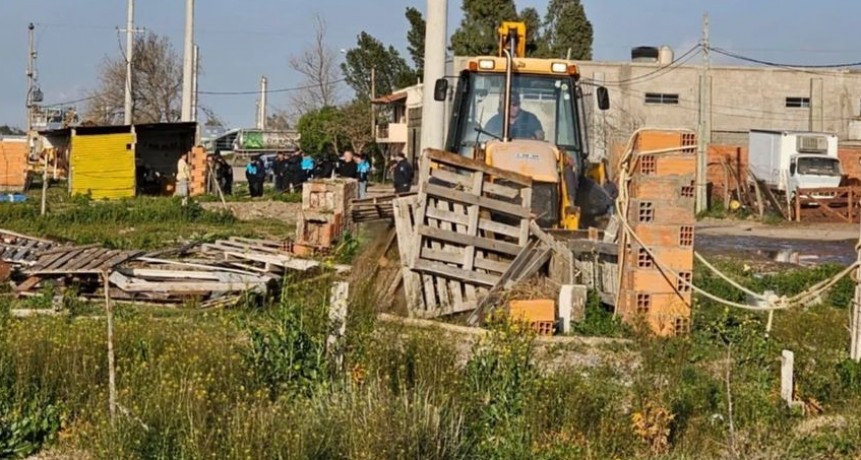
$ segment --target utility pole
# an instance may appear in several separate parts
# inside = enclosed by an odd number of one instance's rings
[[[128,0],[128,14],[126,32],[126,75],[125,90],[124,113],[124,125],[131,125],[133,122],[132,110],[133,112],[132,91],[132,67],[134,44],[134,0]]]
[[[421,142],[422,151],[428,148],[442,148],[444,143],[445,111],[445,104],[434,100],[434,87],[437,80],[445,77],[445,71],[447,34],[447,8],[448,0],[426,0],[426,7],[425,62],[423,80],[423,96]]]
[[[193,51],[193,64],[192,93],[192,108],[191,117],[194,122],[198,121],[198,96],[199,98],[198,89],[199,59],[199,47],[194,44]]]
[[[262,75],[260,82],[260,93],[258,101],[257,125],[257,129],[263,130],[266,128],[267,104],[267,90],[268,82],[266,77]]]
[[[35,82],[35,65],[36,57],[34,24],[30,23],[28,26],[28,68],[27,72],[28,82],[28,89],[26,102],[27,108],[27,129],[28,135],[29,137],[33,127],[33,117],[34,93],[36,89]]]
[[[193,72],[194,74],[193,63],[194,31],[194,0],[186,0],[186,18],[184,48],[183,73],[182,100],[181,120],[187,122],[192,120],[192,112]]]
[[[370,111],[371,135],[374,138],[376,138],[376,118],[374,102],[373,102],[376,98],[376,88],[375,67],[371,67],[370,84],[370,98],[371,102]]]
[[[711,96],[709,41],[709,17],[707,13],[703,17],[703,26],[701,46],[703,53],[703,59],[699,81],[700,85],[699,110],[697,163],[696,178],[697,193],[696,206],[697,214],[706,210],[708,201],[707,179],[708,148],[711,138],[711,106],[710,102]]]

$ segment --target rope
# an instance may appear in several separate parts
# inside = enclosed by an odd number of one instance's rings
[[[700,254],[694,251],[694,256],[711,271],[733,287],[757,300],[767,303],[765,307],[743,304],[720,297],[694,285],[692,281],[682,278],[655,255],[643,242],[628,222],[629,184],[633,178],[630,173],[633,164],[640,156],[672,153],[687,149],[690,147],[679,147],[638,152],[634,152],[633,143],[642,131],[650,128],[640,128],[630,137],[625,149],[625,154],[619,163],[619,195],[616,202],[617,213],[624,232],[620,235],[622,248],[626,246],[628,237],[638,243],[646,252],[666,277],[679,280],[692,291],[723,305],[749,311],[768,312],[783,310],[802,305],[832,288],[836,284],[861,266],[861,261],[856,262],[836,275],[820,282],[792,297],[772,295],[766,296],[743,286],[718,269]],[[618,285],[621,287],[626,250],[619,257]],[[616,295],[617,306],[621,299],[621,288]],[[679,293],[679,286],[675,285],[674,290]]]

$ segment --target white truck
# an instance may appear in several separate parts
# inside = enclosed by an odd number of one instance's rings
[[[798,189],[834,188],[841,185],[842,171],[838,155],[838,141],[836,135],[817,132],[751,130],[749,134],[749,170],[756,178],[763,181],[771,189],[793,197]]]

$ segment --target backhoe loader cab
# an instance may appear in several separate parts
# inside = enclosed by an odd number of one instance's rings
[[[500,56],[470,58],[458,78],[446,142],[446,150],[485,161],[490,165],[533,177],[533,210],[541,227],[579,229],[582,206],[577,194],[588,181],[594,190],[601,189],[594,186],[603,182],[603,167],[585,164],[588,156],[583,95],[577,66],[570,61],[560,60],[523,58],[525,27],[518,23],[505,23],[500,29]],[[609,106],[606,89],[599,87],[593,92],[602,111]],[[445,96],[448,84],[442,80],[435,86],[435,95]]]

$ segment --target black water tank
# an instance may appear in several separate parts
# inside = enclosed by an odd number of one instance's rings
[[[646,46],[642,46],[640,47],[636,47],[631,49],[631,55],[632,61],[637,62],[656,62],[659,60],[660,52],[659,48]]]

